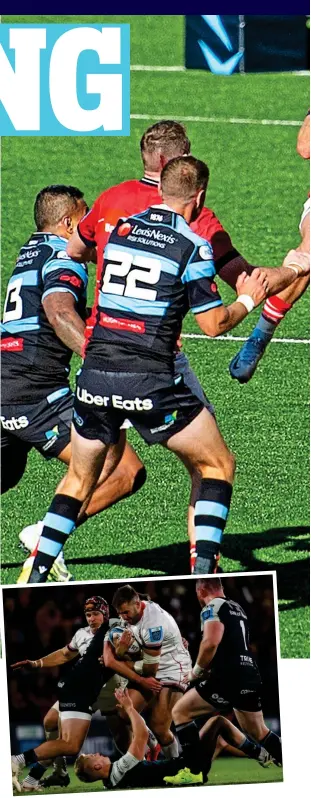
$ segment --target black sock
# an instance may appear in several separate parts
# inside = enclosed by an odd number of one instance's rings
[[[261,746],[257,743],[253,741],[252,741],[246,737],[245,741],[239,746],[239,750],[243,751],[247,757],[255,759],[258,759],[261,751]]]
[[[269,731],[267,735],[259,742],[271,755],[279,764],[282,764],[282,755],[281,738],[272,731]]]
[[[58,555],[62,549],[69,535],[75,527],[75,523],[82,505],[82,502],[65,494],[56,494],[53,499],[48,512],[43,520],[43,529],[38,544],[29,583],[38,582],[45,582],[52,567]]]
[[[31,769],[28,775],[28,777],[30,777],[36,780],[37,781],[39,781],[45,772],[47,768],[39,762],[37,762]]]
[[[35,753],[34,749],[29,749],[23,752],[24,755],[25,765],[25,766],[29,766],[38,762],[38,759],[36,754]]]
[[[201,742],[198,729],[196,725],[192,720],[190,722],[176,726],[176,732],[182,748],[182,756],[185,762],[185,766],[190,768],[190,769],[193,774],[199,774],[202,770],[203,760],[201,752]]]
[[[199,493],[195,508],[195,521],[196,539],[197,559],[195,573],[203,572],[200,568],[201,559],[204,572],[204,565],[203,560],[211,560],[211,566],[216,564],[216,557],[219,552],[223,531],[225,527],[229,510],[232,492],[232,485],[226,481],[215,479],[202,479]]]

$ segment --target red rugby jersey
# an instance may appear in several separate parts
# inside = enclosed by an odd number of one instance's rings
[[[159,194],[157,181],[146,178],[139,180],[129,180],[105,190],[98,198],[89,212],[80,222],[78,226],[78,232],[83,242],[90,246],[97,245],[97,265],[96,282],[97,286],[100,279],[103,260],[103,253],[109,237],[120,217],[128,217],[143,211],[152,205],[161,203],[161,199]],[[237,253],[233,246],[229,236],[212,210],[204,206],[197,220],[190,225],[193,231],[208,241],[213,247],[216,271],[232,258],[236,257]]]

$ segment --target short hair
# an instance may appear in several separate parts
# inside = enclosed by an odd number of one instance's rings
[[[140,143],[141,153],[144,165],[157,171],[159,162],[159,156],[163,155],[169,159],[181,155],[190,153],[190,142],[187,136],[185,126],[178,122],[173,120],[163,120],[151,126],[146,130],[141,139]]]
[[[177,198],[185,202],[189,202],[199,190],[206,190],[209,177],[209,170],[206,164],[192,156],[187,156],[174,158],[167,163],[163,169],[161,175],[161,189],[164,196]]]
[[[201,587],[208,591],[208,592],[212,592],[220,590],[223,590],[223,586],[220,578],[218,577],[212,577],[208,579],[206,578],[199,578],[196,583],[197,587],[201,588]]]
[[[76,187],[70,185],[56,184],[45,187],[41,190],[36,197],[34,207],[34,217],[37,231],[41,231],[48,226],[53,226],[60,222],[64,215],[73,213],[77,208],[78,200],[82,199],[84,195],[82,191]]]
[[[95,780],[89,774],[85,772],[84,767],[85,769],[85,764],[86,754],[80,754],[76,760],[74,764],[74,771],[79,780],[85,783],[90,783]],[[102,777],[98,777],[98,781],[99,779]]]
[[[118,588],[113,597],[112,602],[113,607],[118,611],[119,607],[124,603],[128,603],[134,599],[139,599],[139,595],[132,586],[128,584]]]

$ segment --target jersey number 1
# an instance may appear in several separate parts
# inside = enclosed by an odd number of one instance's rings
[[[109,253],[114,262],[109,261],[106,263],[102,287],[103,292],[126,297],[154,302],[157,296],[157,291],[153,289],[138,287],[137,282],[153,285],[157,284],[160,278],[161,272],[161,261],[155,258],[149,258],[142,255],[133,255],[130,253],[121,253],[116,250]],[[118,282],[113,281],[112,277],[119,278],[126,278],[126,280]],[[131,270],[132,266],[140,267]]]

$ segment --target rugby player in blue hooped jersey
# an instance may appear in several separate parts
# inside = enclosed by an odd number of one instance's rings
[[[73,261],[66,253],[66,245],[87,209],[83,194],[77,187],[64,185],[51,185],[41,190],[36,198],[34,209],[36,230],[21,249],[8,285],[1,327],[1,358],[2,388],[1,428],[2,494],[16,486],[24,474],[30,449],[36,448],[45,459],[57,458],[68,466],[71,452],[70,435],[73,406],[73,396],[69,384],[70,360],[73,352],[81,355],[84,342],[87,276],[86,266]],[[87,511],[80,522],[134,491],[145,481],[145,471],[143,465],[129,444],[124,447],[121,440],[123,455],[122,462],[103,486],[95,490]],[[51,576],[58,581],[68,581],[70,577],[61,552],[54,565]],[[114,466],[114,446],[111,450],[112,462],[106,461],[105,470]],[[21,541],[27,545],[27,528],[20,535]],[[34,536],[33,548],[40,532]]]
[[[251,276],[240,275],[237,286],[238,299],[225,308],[213,280],[215,271],[211,246],[190,230],[188,222],[199,213],[204,202],[209,173],[206,165],[190,156],[170,160],[162,172],[161,183],[162,204],[126,220],[120,219],[111,235],[105,253],[95,326],[88,344],[84,364],[77,380],[72,437],[72,460],[60,492],[56,494],[47,513],[38,546],[25,564],[19,579],[20,583],[45,582],[54,561],[87,505],[110,448],[120,443],[120,428],[127,417],[147,443],[160,443],[196,469],[202,477],[195,513],[198,555],[196,573],[214,572],[230,504],[234,474],[234,457],[225,444],[213,416],[184,383],[182,375],[174,377],[173,364],[175,343],[185,314],[191,307],[202,330],[212,337],[231,329],[246,317],[251,305],[256,307],[266,297],[268,282],[265,273],[255,269]]]

